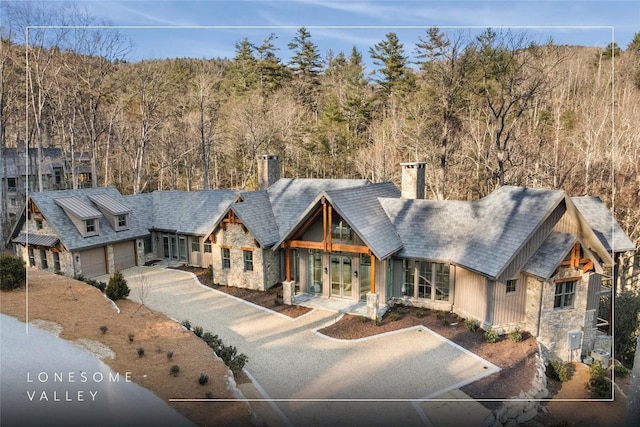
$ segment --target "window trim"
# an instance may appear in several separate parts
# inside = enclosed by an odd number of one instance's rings
[[[403,297],[435,302],[449,302],[453,279],[451,269],[451,264],[442,262],[417,259],[403,259],[403,266]],[[439,278],[445,274],[448,278],[448,282],[446,285],[448,292],[445,299],[443,296],[438,297],[438,291],[441,295],[445,295],[438,290],[439,284]],[[429,290],[429,296],[421,296],[421,289]],[[446,267],[447,271],[440,271],[441,267]],[[420,270],[420,265],[424,265],[424,271]],[[429,274],[429,277],[423,276],[421,273]],[[412,293],[407,292],[408,288],[412,290]],[[425,283],[421,283],[421,279],[425,279]],[[412,282],[408,281],[407,274]]]
[[[255,271],[254,270],[253,248],[244,248],[242,249],[243,253],[243,267],[245,272]]]
[[[191,239],[191,252],[200,252],[200,239],[195,237]]]
[[[213,246],[211,242],[207,239],[206,238],[203,242],[203,253],[212,253],[212,250]]]
[[[127,214],[121,214],[123,215],[118,215],[116,218],[117,224],[119,229],[123,229],[128,227],[128,221]]]
[[[222,268],[223,270],[227,270],[231,268],[231,256],[230,252],[231,248],[230,246],[221,246],[221,262]],[[227,256],[224,256],[226,252]]]
[[[48,263],[47,251],[41,249],[40,252],[41,269],[47,269],[49,268]]]
[[[513,295],[517,294],[518,290],[518,284],[519,280],[516,278],[514,279],[510,279],[506,280],[505,287],[505,294],[508,295]],[[510,285],[513,285],[511,289],[510,290]]]
[[[61,271],[61,267],[59,253],[57,252],[53,252],[54,271],[56,272],[60,272]]]
[[[97,232],[95,218],[85,219],[85,230],[86,234],[93,234]]]
[[[580,282],[581,278],[577,277],[570,277],[572,278],[559,279],[554,281],[556,287],[554,291],[554,310],[572,309],[575,308],[575,299],[579,282]],[[566,285],[573,282],[573,288],[571,292],[566,292]],[[571,300],[570,304],[566,304],[566,297],[570,295],[571,296]],[[558,293],[558,285],[561,285],[561,291],[562,292]],[[559,297],[560,299],[560,304],[556,306],[556,302]]]

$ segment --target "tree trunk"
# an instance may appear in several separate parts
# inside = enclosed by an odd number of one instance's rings
[[[637,342],[633,368],[631,374],[631,380],[629,390],[625,425],[628,427],[633,427],[638,425],[638,420],[640,420],[640,338]]]

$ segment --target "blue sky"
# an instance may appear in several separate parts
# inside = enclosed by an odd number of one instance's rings
[[[544,42],[550,37],[558,44],[572,44],[604,47],[614,39],[624,49],[636,32],[640,31],[640,2],[636,0],[616,1],[591,1],[577,0],[555,1],[396,1],[390,0],[368,1],[251,1],[247,0],[225,1],[208,0],[192,1],[95,1],[81,1],[91,14],[116,26],[132,40],[135,46],[128,59],[188,57],[201,58],[234,57],[234,44],[246,37],[252,42],[258,44],[273,32],[277,36],[278,56],[286,62],[290,54],[287,44],[291,41],[298,27],[307,26],[323,57],[328,50],[349,53],[354,45],[368,58],[369,48],[384,39],[387,32],[394,31],[405,46],[406,53],[411,54],[418,39],[429,26],[464,28],[472,32],[485,27],[502,28],[526,27],[517,30],[527,31],[533,40]]]

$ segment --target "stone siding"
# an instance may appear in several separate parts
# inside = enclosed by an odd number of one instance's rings
[[[544,360],[541,356],[539,346],[539,352],[536,356],[536,371],[528,389],[520,392],[518,396],[514,396],[504,401],[499,408],[493,411],[485,420],[485,426],[490,427],[494,427],[511,426],[526,423],[536,417],[542,408],[540,400],[548,397],[549,393],[547,386],[546,370]]]
[[[54,253],[53,248],[36,247],[32,247],[34,254],[34,268],[55,272]],[[31,214],[31,219],[27,219],[21,230],[24,234],[28,232],[30,236],[40,235],[53,236],[57,236],[56,232],[46,219],[42,219],[42,229],[37,229],[36,221],[32,218],[36,215]],[[66,275],[74,276],[73,259],[72,254],[63,250],[62,244],[58,243],[55,249],[59,251],[58,253],[60,265],[60,272]],[[16,253],[24,260],[27,267],[30,267],[28,248],[21,245],[16,245]],[[40,250],[44,250],[46,254],[47,268],[43,268],[41,254]]]
[[[277,262],[274,262],[275,255],[271,249],[265,249],[257,248],[253,236],[241,224],[227,224],[225,229],[219,228],[215,235],[216,241],[212,250],[212,267],[215,282],[224,285],[259,290],[266,290],[265,285],[270,287],[271,283],[264,283],[268,278],[266,273],[277,267]],[[244,271],[244,257],[242,248],[253,248],[253,271]],[[222,247],[228,247],[230,254],[230,269],[222,269]]]
[[[585,335],[588,340],[592,331],[585,331],[585,325],[588,321],[586,308],[588,296],[588,274],[583,274],[581,270],[567,267],[561,267],[556,274],[547,283],[531,278],[527,282],[526,329],[530,330],[534,335],[539,331],[538,341],[542,344],[544,351],[565,361],[580,361],[582,352],[585,345],[591,345],[588,341],[584,342]],[[555,280],[569,278],[578,277],[573,304],[571,308],[554,308],[555,286]],[[568,345],[568,335],[569,331],[581,331],[583,335],[582,349],[570,351]],[[539,306],[540,294],[540,287],[542,287],[542,307]],[[540,311],[540,324],[538,329],[538,315]]]

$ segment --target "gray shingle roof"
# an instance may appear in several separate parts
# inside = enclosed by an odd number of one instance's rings
[[[326,194],[329,201],[338,213],[353,229],[379,259],[384,259],[396,252],[402,247],[402,242],[395,229],[379,202],[379,198],[385,197],[400,198],[400,192],[391,181],[377,184],[371,184],[364,187],[359,187],[327,191]]]
[[[577,241],[577,237],[571,234],[556,232],[551,232],[535,253],[527,262],[521,271],[545,279],[549,279]]]
[[[606,206],[599,197],[593,197],[572,197],[571,199],[581,215],[583,216],[607,251],[612,252],[618,252],[631,251],[635,250],[635,244],[629,239]]]
[[[237,198],[240,193],[236,191],[226,190],[205,190],[196,192],[176,191],[153,191],[153,220],[154,228],[162,230],[170,230],[180,233],[204,236],[208,235],[220,218],[228,209],[230,204]]]
[[[381,203],[395,227],[404,245],[398,253],[399,257],[429,259],[453,262],[492,278],[498,277],[513,257],[555,206],[565,197],[563,191],[504,186],[485,198],[473,202],[388,199],[381,199]]]
[[[122,196],[113,186],[103,188],[96,188],[39,192],[30,193],[31,198],[42,213],[44,217],[55,231],[63,245],[70,250],[80,250],[115,242],[129,240],[149,234],[147,215],[140,210],[146,206],[136,203],[139,199]],[[73,197],[91,208],[92,203],[88,196],[101,193],[106,194],[110,197],[131,208],[131,214],[129,222],[130,229],[116,232],[102,215],[94,208],[99,215],[99,226],[100,234],[96,236],[83,237],[62,208],[56,203],[60,198]]]
[[[283,179],[279,180],[271,186],[267,190],[279,231],[281,239],[290,232],[291,228],[295,226],[298,220],[303,213],[322,191],[328,191],[347,188],[364,186],[371,183],[367,180],[331,179]]]
[[[272,210],[267,191],[254,191],[250,192],[243,192],[241,195],[244,201],[232,204],[231,208],[242,221],[262,247],[269,247],[278,241],[279,235],[276,220]]]

